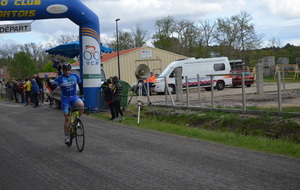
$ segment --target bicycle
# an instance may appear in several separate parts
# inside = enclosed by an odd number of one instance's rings
[[[84,108],[71,108],[70,106],[69,110],[70,120],[70,127],[69,132],[70,138],[70,142],[67,146],[71,147],[73,139],[75,138],[76,142],[76,145],[79,152],[83,151],[85,143],[85,138],[84,127],[82,122],[79,117],[79,110],[82,109],[86,109]],[[89,106],[87,115],[89,114]]]

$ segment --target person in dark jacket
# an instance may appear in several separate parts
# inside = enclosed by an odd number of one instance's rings
[[[58,75],[61,75],[62,73],[62,63],[64,63],[63,59],[60,63],[57,59],[53,59],[52,62],[53,60],[53,68],[57,69]]]
[[[111,113],[111,117],[110,120],[114,120],[116,118],[115,107],[114,109],[113,98],[113,94],[111,90],[112,86],[111,77],[110,79],[106,79],[108,80],[104,83],[103,83],[101,87],[102,87],[104,94],[104,99],[107,103],[109,107]]]
[[[13,80],[13,84],[12,88],[15,101],[16,103],[20,102],[18,100],[19,89],[18,86],[19,86],[18,82],[15,80]]]
[[[33,79],[35,79],[37,84],[39,87],[40,91],[39,95],[39,99],[41,102],[42,105],[44,101],[44,86],[40,77],[36,74],[34,74],[33,77]]]
[[[111,90],[113,94],[113,104],[115,109],[116,117],[114,120],[115,121],[120,121],[126,119],[123,117],[123,113],[120,105],[121,101],[121,93],[122,87],[119,82],[119,78],[117,76],[113,76],[115,77],[112,77],[112,86]],[[119,120],[119,113],[121,117]]]
[[[6,97],[8,101],[12,101],[12,97],[11,99],[12,95],[12,88],[11,84],[7,81],[5,84],[6,92]]]
[[[33,79],[31,80],[32,86],[32,93],[34,100],[34,108],[38,108],[39,106],[39,98],[40,90],[38,84],[37,84],[35,79]]]

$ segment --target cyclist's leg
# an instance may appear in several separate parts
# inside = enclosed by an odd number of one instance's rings
[[[69,135],[70,123],[69,107],[71,106],[70,103],[70,98],[62,97],[61,98],[61,105],[64,116],[64,132],[67,137]]]
[[[84,108],[84,104],[82,100],[78,97],[77,96],[74,98],[74,102],[73,106],[77,108]],[[79,109],[78,111],[79,113],[79,117],[83,114],[84,110],[83,109]]]
[[[67,134],[68,134],[70,127],[70,117],[68,113],[64,113],[64,119],[65,117],[64,122],[64,133]]]

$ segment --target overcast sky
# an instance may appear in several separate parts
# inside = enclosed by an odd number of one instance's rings
[[[196,24],[203,19],[208,19],[212,20],[218,18],[223,18],[238,15],[242,11],[248,12],[253,18],[252,22],[255,26],[256,33],[264,35],[264,41],[266,42],[273,38],[280,41],[280,46],[284,46],[288,43],[299,46],[300,44],[300,13],[299,9],[300,5],[300,0],[102,0],[82,0],[83,3],[98,15],[100,22],[100,27],[101,39],[112,37],[115,33],[116,29],[116,24],[115,20],[118,18],[122,19],[118,22],[119,30],[126,30],[131,31],[138,23],[146,30],[148,30],[151,37],[155,31],[154,24],[156,20],[170,15],[177,21],[185,19],[192,21]],[[23,44],[32,42],[37,43],[45,43],[56,38],[61,35],[66,34],[73,34],[78,35],[79,27],[67,19],[62,19],[56,20],[53,19],[49,20],[37,20],[32,23],[32,31],[26,33],[0,34],[0,44],[13,43],[19,43]],[[5,22],[3,20],[0,24],[13,23],[20,23],[20,21]]]

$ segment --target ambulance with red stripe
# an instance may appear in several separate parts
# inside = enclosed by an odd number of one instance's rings
[[[188,83],[189,87],[197,87],[199,82],[200,84],[201,87],[205,87],[207,90],[211,90],[211,77],[208,75],[220,75],[218,76],[213,76],[213,86],[218,90],[223,90],[225,86],[232,86],[232,79],[229,74],[231,69],[229,61],[227,57],[217,57],[213,58],[203,58],[199,59],[191,58],[183,60],[179,60],[171,63],[165,69],[156,80],[154,90],[158,94],[163,94],[166,92],[165,85],[165,79],[168,85],[170,93],[174,94],[176,93],[175,82],[175,68],[182,68],[182,84],[184,89],[187,84],[185,79],[188,78]],[[199,74],[199,81],[197,79]]]

